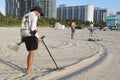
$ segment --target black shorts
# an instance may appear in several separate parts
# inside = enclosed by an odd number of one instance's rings
[[[36,37],[35,36],[31,36],[29,37],[24,37],[23,39],[25,43],[27,50],[28,51],[34,50],[38,49],[38,42]]]
[[[93,32],[95,30],[90,30],[90,32]]]

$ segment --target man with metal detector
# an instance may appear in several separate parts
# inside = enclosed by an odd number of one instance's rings
[[[42,8],[38,6],[34,7],[30,10],[32,11],[24,15],[22,22],[21,35],[22,39],[20,40],[23,42],[25,42],[26,47],[29,52],[27,59],[27,68],[26,73],[30,74],[32,71],[32,67],[34,56],[35,53],[38,47],[38,42],[42,42],[42,38],[39,37],[37,31],[37,21],[39,16],[43,16],[44,15],[42,11]]]

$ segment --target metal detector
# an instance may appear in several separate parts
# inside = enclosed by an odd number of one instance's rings
[[[61,70],[65,68],[62,68],[58,67],[58,66],[51,53],[50,52],[43,39],[46,37],[44,36],[41,37],[43,43],[49,54],[54,63],[56,67],[56,70]]]

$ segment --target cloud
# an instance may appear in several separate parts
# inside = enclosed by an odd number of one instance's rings
[[[115,9],[110,9],[110,14],[112,15],[116,15],[117,10]]]

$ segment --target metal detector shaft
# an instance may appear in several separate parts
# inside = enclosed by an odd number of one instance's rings
[[[42,41],[43,43],[48,52],[54,63],[57,69],[59,69],[59,68],[53,57],[50,52],[43,39]],[[41,37],[42,39],[46,37],[44,36]]]

